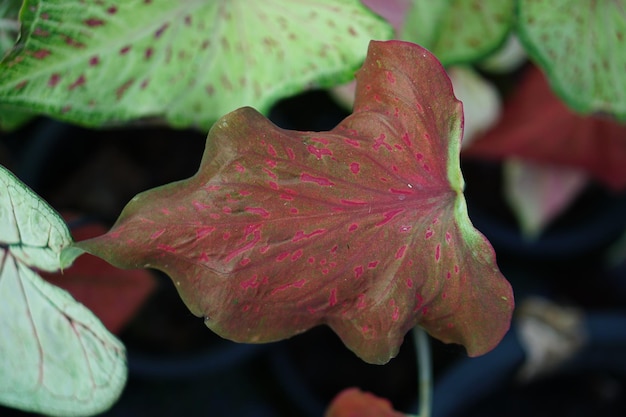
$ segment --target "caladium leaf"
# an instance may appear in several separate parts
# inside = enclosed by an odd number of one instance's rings
[[[528,52],[545,71],[548,75],[551,87],[573,110],[583,113],[609,113],[626,120],[626,0],[605,1],[587,0],[578,1],[574,4],[568,0],[518,0],[518,33]]]
[[[465,158],[495,159],[499,160],[514,157],[545,164],[558,165],[583,170],[617,192],[626,188],[626,125],[604,117],[585,116],[576,114],[563,103],[551,90],[545,77],[537,67],[529,67],[523,78],[505,104],[502,116],[496,125],[482,136],[478,136],[469,146],[462,149]]]
[[[347,388],[341,392],[335,397],[326,411],[323,417],[408,417],[408,416],[393,409],[391,402],[387,399],[381,398],[371,393],[363,391],[357,388]]]
[[[4,56],[13,46],[16,42],[19,29],[18,15],[22,2],[21,0],[4,0],[0,6],[0,58]]]
[[[437,1],[425,0],[414,0],[407,14],[400,35],[401,39],[418,43],[431,50],[444,65],[471,63],[483,58],[497,49],[504,42],[513,22],[514,12],[514,0],[441,0]]]
[[[0,403],[26,410],[58,416],[77,416],[92,415],[107,409],[119,396],[126,380],[126,370],[124,348],[118,340],[110,334],[93,314],[64,291],[44,281],[34,269],[50,271],[67,267],[80,252],[75,250],[62,251],[72,243],[68,230],[60,217],[44,202],[5,169],[0,168]]]
[[[533,163],[512,157],[504,162],[503,176],[504,186],[504,195],[513,212],[517,218],[523,233],[527,238],[532,239],[537,238],[551,222],[567,209],[588,183],[588,175],[580,170],[550,165]]]
[[[13,47],[17,40],[19,29],[18,13],[22,4],[22,0],[4,0],[0,5],[0,60]],[[13,109],[9,107],[0,105],[0,130],[11,130],[17,128],[27,121],[32,118],[31,112],[27,110]]]
[[[364,4],[391,24],[396,32],[397,34],[403,26],[407,13],[411,6],[414,0],[362,0],[363,5]]]
[[[328,324],[351,350],[368,362],[384,363],[396,354],[406,332],[418,323],[442,341],[464,344],[470,355],[481,355],[495,346],[508,329],[513,305],[512,289],[496,267],[494,252],[484,237],[473,228],[467,216],[459,160],[463,110],[442,67],[431,53],[414,44],[399,41],[371,42],[366,62],[357,74],[357,89],[354,113],[329,132],[299,132],[280,129],[254,110],[246,107],[226,115],[212,127],[198,174],[191,178],[141,193],[128,204],[111,230],[103,236],[77,243],[79,247],[121,267],[154,267],[169,274],[192,313],[205,317],[206,325],[226,338],[246,342],[265,342],[286,338],[320,324]]]
[[[349,80],[361,61],[369,39],[390,39],[394,31],[385,21],[370,11],[357,0],[329,0],[252,2],[248,0],[133,0],[122,0],[87,2],[80,0],[26,0],[21,16],[22,29],[19,43],[0,66],[0,101],[87,126],[121,122],[137,118],[162,118],[177,127],[195,125],[207,130],[219,116],[248,104],[265,112],[277,100],[313,85],[326,86]]]

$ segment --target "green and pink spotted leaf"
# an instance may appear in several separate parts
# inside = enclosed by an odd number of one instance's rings
[[[22,0],[4,0],[0,4],[0,59],[11,50],[17,40],[19,29],[18,16]],[[17,110],[0,104],[0,130],[6,131],[17,128],[27,121],[32,117],[30,112],[26,110]]]
[[[141,118],[164,120],[175,127],[196,126],[207,130],[221,115],[243,106],[253,106],[265,113],[277,100],[314,86],[326,87],[349,80],[363,60],[369,39],[389,39],[394,35],[391,26],[356,0],[313,0],[305,2],[278,0],[263,2],[244,0],[120,0],[88,2],[80,0],[26,0],[21,15],[22,30],[18,44],[0,65],[0,104],[34,111],[83,125],[95,126],[120,123]]]
[[[511,287],[497,268],[494,252],[485,238],[472,226],[466,212],[459,158],[463,111],[442,66],[431,53],[414,44],[399,41],[371,42],[366,61],[357,74],[357,89],[354,113],[328,132],[301,132],[279,129],[254,109],[242,108],[224,116],[211,128],[199,171],[193,177],[138,194],[125,208],[113,228],[105,235],[77,243],[79,247],[122,268],[153,267],[169,274],[186,304],[195,315],[203,316],[208,327],[224,337],[243,342],[266,342],[286,338],[323,323],[331,327],[351,350],[370,363],[385,363],[396,354],[409,329],[419,324],[442,341],[464,344],[470,355],[481,355],[494,347],[508,330],[514,301]]]
[[[552,89],[574,110],[581,113],[594,113],[611,114],[621,120],[626,120],[626,0],[601,1],[591,0],[582,0],[575,2],[568,0],[518,0],[518,32],[521,40],[529,54],[545,72],[549,79]]]

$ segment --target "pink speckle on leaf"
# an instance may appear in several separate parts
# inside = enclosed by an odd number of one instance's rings
[[[116,89],[116,96],[117,100],[121,100],[128,89],[134,83],[134,79],[129,79]]]
[[[326,145],[330,144],[330,140],[327,139],[323,137],[313,137],[310,139],[313,143],[314,142]]]
[[[259,207],[246,207],[245,210],[247,212],[258,215],[265,218],[269,217],[270,213],[268,211],[263,208]]]
[[[42,60],[40,59],[44,59],[51,54],[50,50],[46,49],[39,49],[39,50],[32,52],[32,56],[37,59]]]
[[[312,145],[308,145],[307,148],[308,152],[316,156],[317,159],[321,159],[324,155],[332,155],[332,151],[330,149],[324,148],[318,148]]]
[[[441,245],[439,244],[437,244],[435,250],[435,260],[438,262],[440,260],[441,254]]]
[[[208,235],[217,229],[213,226],[204,226],[197,229],[196,230],[196,239],[200,239]]]
[[[277,179],[278,178],[276,174],[270,169],[264,167],[263,170],[267,175],[273,179]]]
[[[324,234],[327,231],[324,229],[318,229],[306,234],[303,230],[299,230],[297,231],[292,239],[292,242],[296,242],[304,239],[308,239],[315,236]]]
[[[382,132],[375,140],[373,147],[374,150],[378,150],[382,147],[386,147],[385,148],[390,151],[394,148],[386,142],[386,135]]]
[[[64,40],[66,44],[75,48],[80,49],[84,48],[86,45],[83,43],[78,41],[71,37],[67,36],[63,36]]]
[[[61,78],[60,74],[56,73],[55,73],[51,75],[48,81],[48,86],[52,87],[56,86],[59,82]]]
[[[158,29],[157,30],[154,35],[156,39],[157,38],[161,37],[161,36],[169,26],[169,23],[165,23]]]
[[[394,304],[392,308],[393,308],[392,315],[392,320],[394,321],[398,321],[400,317],[400,307]]]
[[[84,20],[84,22],[87,26],[92,27],[96,27],[104,25],[105,23],[103,20],[94,18],[91,18]]]
[[[393,220],[396,216],[405,211],[404,209],[394,209],[396,210],[391,210],[387,212],[383,213],[383,215],[384,219],[375,225],[379,227],[384,225]]]
[[[157,249],[170,253],[176,253],[176,248],[170,245],[164,244],[158,244],[157,247]]]
[[[305,285],[306,281],[304,278],[300,280],[292,283],[288,283],[277,287],[275,288],[271,291],[271,295],[275,295],[277,293],[281,292],[290,288],[301,288]]]
[[[409,147],[413,146],[412,145],[412,142],[410,138],[410,136],[408,132],[405,132],[401,137],[402,141]]]
[[[358,174],[360,170],[360,164],[356,162],[354,162],[350,164],[350,169],[353,174]]]
[[[48,37],[50,33],[49,32],[49,31],[36,27],[33,32],[33,36],[35,36]]]
[[[321,186],[331,186],[335,185],[333,182],[326,178],[322,177],[316,177],[311,175],[307,173],[302,173],[299,179],[303,182],[310,182],[315,183]]]
[[[258,280],[258,275],[254,275],[254,276],[247,280],[245,280],[240,283],[240,287],[245,290],[249,288],[256,288],[263,284],[267,283],[267,278],[261,281]]]
[[[359,294],[357,298],[357,307],[358,309],[362,309],[366,307],[367,303],[366,305],[365,297],[366,298],[365,294]]]
[[[344,139],[344,142],[347,144],[356,148],[358,148],[360,147],[360,143],[356,140],[350,139]]]
[[[364,271],[364,270],[363,266],[358,266],[354,268],[355,278],[358,279],[363,275]]]
[[[226,262],[230,262],[233,259],[241,254],[254,248],[261,239],[261,234],[259,230],[255,230],[252,235],[253,235],[252,240],[248,241],[242,246],[231,251],[224,259]]]
[[[90,66],[94,66],[98,65],[100,61],[98,56],[92,56],[89,60],[89,64]]]
[[[73,83],[68,86],[68,88],[70,91],[75,89],[76,88],[85,84],[86,80],[86,79],[84,75],[80,75]]]
[[[337,290],[338,289],[334,288],[330,291],[329,301],[328,303],[331,308],[337,304]]]
[[[406,245],[402,245],[398,250],[395,255],[395,259],[399,259],[403,257],[405,253],[407,247]]]

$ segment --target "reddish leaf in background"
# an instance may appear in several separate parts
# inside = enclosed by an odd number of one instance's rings
[[[54,273],[40,272],[41,276],[49,282],[69,292],[73,297],[91,310],[102,322],[109,331],[118,334],[131,319],[155,288],[155,281],[153,275],[148,271],[139,269],[124,271],[116,268],[99,258],[88,254],[78,257],[71,267],[62,272]],[[72,229],[72,233],[75,240],[86,239],[106,233],[106,228],[101,225],[91,223]]]
[[[384,363],[396,355],[406,333],[417,324],[442,341],[464,344],[470,355],[483,354],[495,346],[508,329],[513,306],[512,289],[497,268],[492,247],[472,226],[467,217],[459,161],[462,111],[443,68],[428,51],[412,43],[393,41],[371,43],[366,61],[357,74],[357,91],[354,113],[329,132],[297,132],[278,128],[252,108],[242,108],[223,117],[211,129],[199,171],[194,177],[139,194],[128,204],[109,233],[77,245],[120,267],[152,267],[165,271],[174,281],[184,302],[195,315],[204,316],[206,325],[223,337],[242,342],[266,342],[286,338],[320,324],[328,324],[351,350],[368,362]]]
[[[378,397],[368,392],[364,392],[357,388],[349,388],[344,390],[335,397],[323,417],[406,417],[406,415],[394,410],[391,403],[386,399]]]
[[[482,137],[477,138],[467,149],[463,148],[463,157],[499,159],[517,157],[536,162],[567,166],[581,169],[616,191],[626,189],[626,126],[605,118],[584,116],[573,113],[551,90],[543,74],[535,67],[530,67],[514,93],[505,104],[504,111],[499,123]]]

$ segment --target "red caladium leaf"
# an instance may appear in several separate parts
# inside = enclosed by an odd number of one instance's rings
[[[607,118],[580,115],[573,112],[552,92],[543,73],[537,67],[530,67],[515,92],[505,104],[502,117],[495,127],[463,149],[463,157],[498,159],[517,157],[540,163],[566,166],[583,170],[613,189],[622,190],[626,188],[626,126]]]
[[[348,388],[339,393],[333,400],[329,407],[326,411],[324,417],[406,417],[406,415],[393,409],[392,405],[389,400],[377,396],[368,392],[364,392],[357,388]]]
[[[384,363],[396,354],[406,332],[418,324],[443,341],[464,344],[470,355],[483,354],[495,346],[508,329],[513,305],[512,289],[496,267],[494,252],[484,237],[472,227],[466,212],[459,158],[462,117],[461,103],[454,98],[450,81],[434,55],[414,44],[399,41],[371,42],[367,59],[357,74],[357,90],[354,113],[329,132],[299,132],[280,129],[252,108],[242,108],[221,118],[210,131],[200,169],[194,177],[139,194],[129,203],[112,229],[101,237],[79,243],[80,247],[121,267],[154,267],[169,274],[187,306],[218,334],[238,342],[265,342],[286,338],[320,324],[328,324],[351,350],[368,362]]]

